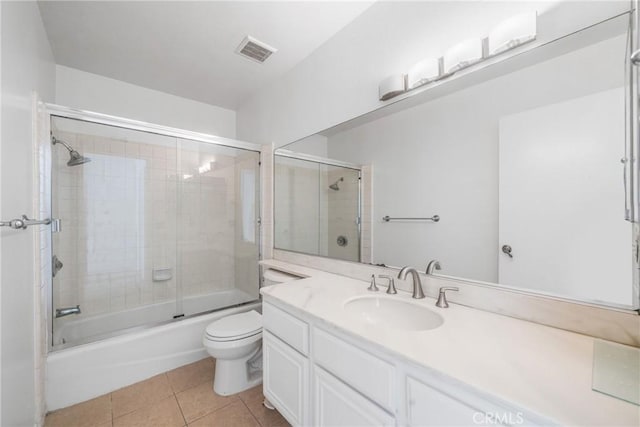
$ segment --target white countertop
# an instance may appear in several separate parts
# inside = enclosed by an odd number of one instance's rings
[[[378,293],[382,297],[397,298],[425,306],[444,317],[444,324],[436,329],[424,331],[404,331],[372,325],[344,310],[343,304],[347,299],[360,295],[370,295],[367,282],[277,261],[269,261],[262,264],[308,277],[288,283],[262,288],[261,292],[266,300],[314,317],[347,333],[356,335],[390,353],[419,365],[431,368],[491,394],[567,425],[640,426],[640,407],[592,390],[593,338],[554,328],[453,304],[447,309],[436,308],[434,299],[413,300],[408,293],[400,292],[395,296]]]

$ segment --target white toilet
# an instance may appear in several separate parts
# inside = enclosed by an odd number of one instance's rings
[[[219,395],[227,396],[246,390],[262,382],[262,315],[253,309],[252,311],[230,315],[215,321],[208,325],[203,335],[203,345],[207,351],[216,361],[213,389]],[[263,273],[263,287],[298,279],[300,277],[269,269]]]

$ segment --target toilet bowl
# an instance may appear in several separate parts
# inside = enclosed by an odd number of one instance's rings
[[[241,392],[262,383],[262,315],[253,309],[252,311],[230,315],[215,321],[208,325],[203,335],[203,344],[209,355],[216,359],[213,388],[216,394],[226,396]],[[263,287],[292,280],[298,279],[300,277],[273,270],[266,270],[263,276]]]
[[[262,324],[261,315],[253,310],[248,312],[231,315],[218,320],[212,323],[207,327],[203,336],[203,344],[208,353],[216,359],[215,373],[213,388],[217,394],[225,396],[241,392],[261,383],[262,379],[262,361],[261,357],[262,331]]]

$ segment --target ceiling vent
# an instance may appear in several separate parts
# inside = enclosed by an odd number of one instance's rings
[[[237,48],[235,52],[243,56],[256,62],[262,63],[270,56],[278,50],[250,36],[246,36]]]

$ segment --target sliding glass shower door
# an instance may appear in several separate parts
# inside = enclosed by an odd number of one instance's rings
[[[178,211],[177,230],[179,286],[178,310],[181,314],[190,315],[209,310],[211,306],[223,307],[258,299],[258,271],[257,264],[259,253],[258,215],[257,202],[259,195],[259,156],[256,152],[180,139],[178,143]]]
[[[58,117],[52,117],[52,212],[59,225],[52,233],[54,275],[52,291],[53,346],[70,345],[97,340],[129,328],[156,323],[252,301],[258,298],[258,258],[259,254],[257,220],[258,204],[259,152]]]

